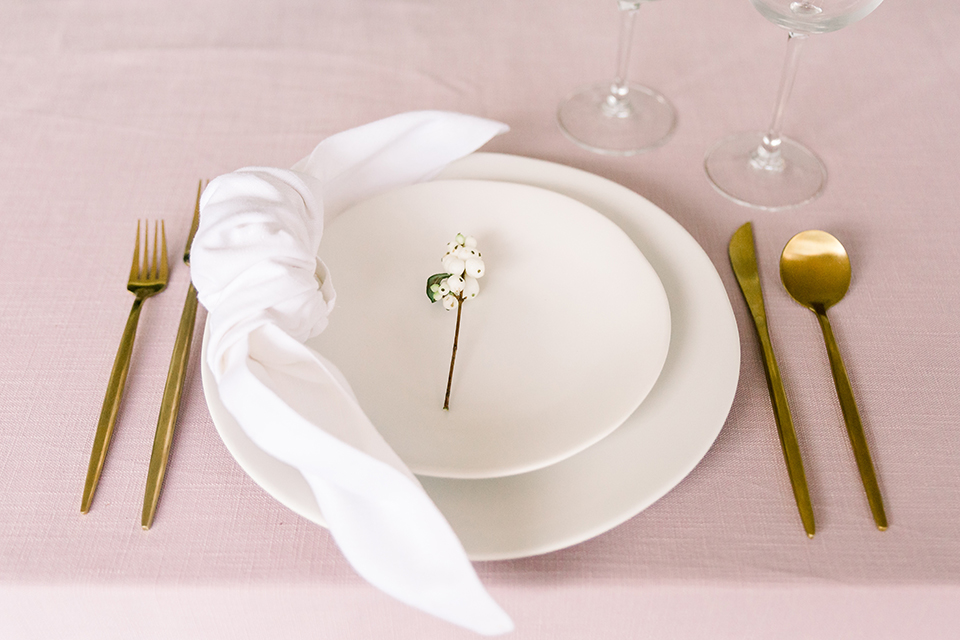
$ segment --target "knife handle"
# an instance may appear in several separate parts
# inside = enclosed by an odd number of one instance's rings
[[[163,394],[155,437],[148,471],[141,522],[143,529],[149,529],[154,518],[170,451],[181,399],[198,306],[196,289],[191,282],[188,290],[173,351]]]
[[[805,531],[811,539],[815,533],[815,521],[797,438],[781,376],[774,352],[765,320],[752,314],[763,351],[764,368],[772,403],[780,441],[794,495]]]

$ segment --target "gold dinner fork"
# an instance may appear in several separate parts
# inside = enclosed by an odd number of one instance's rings
[[[178,416],[194,330],[198,304],[198,292],[191,282],[188,289],[175,342],[161,404],[152,452],[148,470],[141,524],[144,530],[149,529],[153,523],[169,457]],[[198,185],[198,189],[194,214],[184,251],[184,262],[189,268],[192,243],[199,226],[200,201],[204,186],[202,179]]]
[[[82,499],[81,513],[88,512],[99,480],[114,427],[128,371],[141,308],[144,300],[162,291],[166,286],[168,279],[167,249],[163,221],[160,221],[161,248],[158,268],[158,234],[156,221],[154,231],[152,261],[149,250],[148,225],[145,225],[143,240],[144,250],[142,268],[140,264],[140,223],[138,220],[136,243],[127,287],[136,297],[129,315],[111,373],[94,440]]]

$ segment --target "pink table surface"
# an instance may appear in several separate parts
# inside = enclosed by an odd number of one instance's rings
[[[739,388],[725,428],[699,467],[663,500],[614,530],[572,548],[534,558],[476,565],[485,584],[515,619],[519,638],[952,638],[960,636],[960,408],[958,389],[960,194],[960,7],[946,0],[889,0],[860,24],[809,41],[786,118],[786,132],[815,148],[829,168],[829,184],[821,199],[789,213],[764,213],[737,206],[713,191],[702,171],[703,152],[720,136],[768,122],[786,40],[745,1],[670,0],[641,10],[633,76],[667,94],[681,114],[676,136],[660,151],[631,158],[598,157],[567,142],[553,122],[556,104],[576,87],[611,75],[618,19],[613,1],[517,0],[156,1],[0,2],[0,564],[0,638],[465,638],[471,635],[395,602],[357,578],[325,531],[280,506],[241,471],[219,439],[205,406],[198,369],[191,367],[164,492],[153,530],[142,532],[138,520],[157,411],[189,272],[177,263],[168,290],[145,307],[119,424],[92,512],[81,517],[78,506],[95,423],[131,298],[124,288],[136,218],[165,218],[172,256],[183,250],[197,181],[250,164],[289,166],[329,134],[402,111],[433,107],[501,119],[514,129],[484,148],[568,164],[610,178],[640,193],[675,217],[703,245],[727,287],[740,327],[743,353]],[[885,534],[875,530],[859,483],[816,322],[779,287],[775,260],[788,237],[806,228],[825,228],[840,237],[853,257],[854,284],[832,316],[867,429],[892,525]],[[784,468],[754,332],[725,255],[728,238],[745,220],[753,220],[773,334],[800,438],[820,531],[812,542],[802,534]]]

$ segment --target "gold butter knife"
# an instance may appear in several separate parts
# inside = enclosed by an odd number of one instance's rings
[[[193,335],[198,302],[196,290],[191,281],[186,297],[165,385],[147,477],[141,523],[144,530],[149,529],[153,522],[172,443],[173,436],[178,414]],[[189,266],[191,244],[198,228],[200,196],[204,185],[202,179],[199,184],[194,214],[184,253],[184,262]]]
[[[729,244],[729,254],[733,270],[752,316],[763,351],[765,371],[780,440],[794,494],[805,531],[810,538],[814,537],[815,529],[814,517],[797,439],[779,369],[769,335],[755,251],[755,246],[751,223],[747,222],[735,232]]]

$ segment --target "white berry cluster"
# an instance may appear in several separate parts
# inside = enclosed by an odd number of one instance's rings
[[[476,297],[480,291],[478,279],[484,275],[485,267],[480,253],[477,249],[477,242],[474,237],[457,234],[454,241],[447,243],[447,251],[441,261],[445,273],[435,275],[428,279],[427,293],[431,301],[441,300],[445,309],[451,310],[464,300]]]

